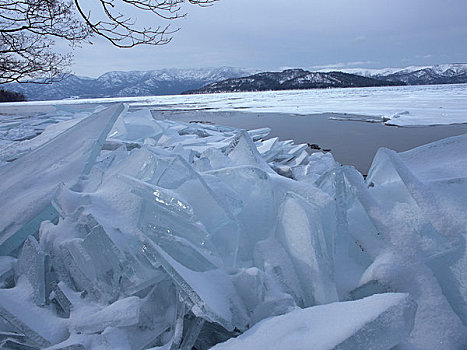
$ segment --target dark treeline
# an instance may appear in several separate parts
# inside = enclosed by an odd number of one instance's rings
[[[2,89],[0,89],[0,102],[9,102],[26,101],[26,98],[24,94],[19,92],[15,92]]]

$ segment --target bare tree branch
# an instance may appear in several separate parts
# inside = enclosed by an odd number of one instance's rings
[[[83,6],[82,0],[0,0],[0,84],[15,82],[33,82],[48,83],[65,71],[71,63],[71,53],[61,54],[53,50],[56,40],[66,41],[72,49],[95,36],[102,37],[115,46],[121,48],[129,48],[141,45],[164,45],[170,42],[178,28],[172,29],[168,23],[155,26],[140,26],[136,17],[126,15],[129,9],[133,9],[132,13],[136,12],[154,15],[162,22],[175,20],[187,16],[182,12],[182,4],[186,2],[193,5],[208,6],[217,0],[93,0],[92,10]]]

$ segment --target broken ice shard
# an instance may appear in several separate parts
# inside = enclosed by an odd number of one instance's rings
[[[405,340],[412,330],[417,306],[407,294],[388,293],[390,294],[378,294],[356,301],[335,303],[296,310],[284,315],[270,318],[256,325],[238,337],[217,345],[211,349],[216,350],[264,349],[275,350],[289,349],[304,350],[308,349],[319,350],[337,349],[342,350],[368,349],[381,350],[388,350]]]
[[[241,205],[237,206],[239,211],[236,217],[240,226],[239,248],[238,257],[239,262],[247,264],[253,260],[253,254],[256,243],[269,237],[273,232],[276,222],[277,211],[273,188],[273,184],[268,173],[261,169],[253,166],[241,166],[211,171],[206,174],[214,176],[230,189],[233,190],[237,198],[241,199]]]
[[[45,253],[40,249],[39,244],[34,237],[30,236],[24,243],[17,263],[15,268],[15,272],[17,279],[21,277],[27,278],[33,289],[33,299],[36,304],[40,306],[45,305],[46,301],[46,287],[45,264]]]
[[[305,291],[305,305],[310,306],[316,304],[329,303],[337,300],[337,293],[333,276],[333,265],[326,241],[326,236],[321,223],[318,208],[313,205],[300,196],[290,192],[286,196],[282,204],[280,215],[280,226],[278,230],[278,237],[291,259],[297,272],[303,291]]]
[[[10,289],[0,289],[0,316],[13,326],[19,332],[25,335],[26,339],[33,343],[42,347],[46,347],[64,340],[68,335],[67,328],[61,320],[56,318],[54,314],[49,310],[37,307],[29,300],[32,293],[32,288],[27,281],[23,280],[17,287]]]
[[[133,296],[118,300],[106,307],[101,309],[93,310],[90,308],[82,308],[82,309],[72,313],[70,317],[70,325],[73,330],[85,333],[94,333],[103,331],[106,327],[126,327],[136,325],[139,321],[140,312],[143,301],[139,297]]]
[[[249,134],[244,130],[240,130],[235,136],[233,140],[230,145],[226,148],[225,153],[229,158],[233,166],[243,165],[247,165],[256,166],[268,172],[271,172],[271,169],[265,161],[261,156],[251,138]]]
[[[142,242],[144,252],[148,259],[155,264],[161,264],[164,269],[172,278],[177,285],[190,300],[193,306],[192,311],[196,316],[204,318],[212,322],[216,322],[228,330],[233,330],[234,328],[245,329],[248,321],[244,306],[236,293],[232,282],[227,274],[219,269],[202,272],[196,272],[181,264],[155,244],[146,239]]]
[[[41,221],[36,219],[43,216],[49,205],[58,184],[62,182],[68,185],[73,185],[79,180],[80,176],[89,174],[90,170],[104,143],[107,135],[116,119],[124,109],[124,105],[117,104],[88,117],[45,144],[30,153],[7,165],[0,168],[0,177],[2,181],[0,185],[0,196],[2,200],[0,204],[0,254],[5,255],[10,253],[22,244],[28,235],[36,232]],[[26,230],[20,230],[24,225],[28,225]]]
[[[110,139],[111,138],[123,139],[127,141],[142,141],[149,137],[157,138],[162,134],[163,130],[152,116],[150,109],[143,109],[136,111],[127,113],[122,115],[122,118],[118,119],[114,127],[109,134]]]

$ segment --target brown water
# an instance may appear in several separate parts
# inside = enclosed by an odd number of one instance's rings
[[[330,149],[335,159],[342,164],[352,165],[365,175],[378,148],[385,147],[401,152],[431,142],[448,137],[467,133],[467,124],[440,126],[412,127],[398,127],[386,126],[380,123],[374,123],[358,121],[346,121],[329,119],[329,117],[346,117],[346,115],[326,114],[302,115],[295,115],[276,113],[223,112],[193,111],[152,111],[155,119],[168,119],[188,122],[193,121],[199,121],[247,129],[253,129],[267,127],[271,129],[270,137],[278,136],[281,140],[292,139],[297,143],[317,144],[324,149]]]

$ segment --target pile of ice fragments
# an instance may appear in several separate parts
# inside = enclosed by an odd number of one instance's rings
[[[269,129],[247,131],[218,126],[153,120],[150,110],[128,112],[123,105],[113,105],[67,126],[55,137],[26,150],[17,144],[18,155],[9,147],[10,162],[0,166],[0,342],[4,348],[17,349],[230,349],[467,349],[467,264],[466,247],[467,199],[467,135],[448,139],[400,154],[381,148],[365,181],[355,169],[337,164],[330,154],[307,154],[306,145],[266,138]]]

